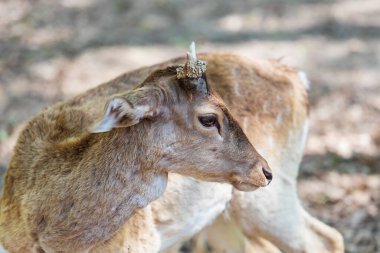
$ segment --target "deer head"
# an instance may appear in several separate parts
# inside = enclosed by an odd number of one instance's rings
[[[104,115],[91,131],[96,133],[101,132],[108,132],[115,128],[126,128],[137,127],[144,132],[141,136],[148,151],[146,159],[152,161],[149,166],[157,169],[189,176],[202,180],[230,183],[240,190],[253,190],[267,185],[272,180],[272,175],[267,163],[258,153],[249,141],[221,98],[208,86],[207,79],[206,63],[196,58],[194,43],[193,42],[187,55],[187,62],[183,65],[170,67],[152,73],[144,82],[133,89],[117,95],[110,98],[105,108]]]

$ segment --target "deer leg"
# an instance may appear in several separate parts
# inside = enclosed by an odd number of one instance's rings
[[[240,228],[232,221],[225,217],[222,213],[213,223],[205,228],[199,233],[194,237],[195,244],[194,251],[195,253],[216,252],[224,252],[235,253],[244,252],[244,236],[242,233]]]
[[[292,253],[340,253],[344,252],[343,240],[339,232],[323,223],[310,215],[302,208],[297,197],[295,185],[288,181],[279,179],[265,189],[260,189],[254,192],[243,192],[235,191],[226,215],[224,214],[220,215],[213,223],[198,234],[196,238],[196,253],[207,252],[205,247],[207,244],[212,248],[212,252],[251,253],[278,253],[282,251]],[[203,238],[203,240],[198,240],[197,238]]]
[[[256,237],[248,239],[245,240],[245,251],[243,252],[256,253],[281,253],[281,251],[269,241],[259,236],[256,236]]]
[[[269,241],[285,252],[289,252],[296,253],[301,252],[314,253],[339,253],[344,252],[343,239],[339,232],[323,223],[310,215],[301,207],[296,192],[296,185],[290,180],[279,177],[274,183],[265,189],[260,189],[254,192],[241,192],[235,191],[231,203],[229,212],[234,221],[239,225],[252,247],[258,242],[258,237]]]
[[[258,236],[247,239],[242,232],[241,228],[232,220],[222,214],[209,226],[204,229],[193,238],[195,242],[194,249],[194,253],[204,253],[208,252],[219,253],[225,252],[232,253],[240,253],[244,252],[257,253],[280,253],[279,249],[266,240]]]

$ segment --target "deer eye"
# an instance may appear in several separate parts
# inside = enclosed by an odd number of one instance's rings
[[[212,114],[206,114],[208,115],[203,115],[198,117],[199,120],[202,125],[209,128],[210,127],[214,127],[214,126],[219,128],[218,125],[218,123],[216,115]]]

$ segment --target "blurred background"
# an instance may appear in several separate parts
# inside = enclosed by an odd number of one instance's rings
[[[252,58],[273,58],[305,71],[311,81],[311,120],[309,137],[299,179],[299,194],[306,209],[323,221],[337,228],[344,235],[347,252],[380,252],[380,22],[380,0],[227,0],[211,1],[159,0],[155,1],[141,0],[64,0],[60,1],[42,0],[27,1],[15,0],[1,0],[0,5],[0,175],[5,171],[18,135],[25,121],[44,107],[84,91],[127,71],[183,55],[192,39],[197,42],[199,52],[221,51],[234,52]]]

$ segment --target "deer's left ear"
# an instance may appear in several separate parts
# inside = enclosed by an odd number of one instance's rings
[[[130,91],[124,94],[121,94],[111,98],[105,106],[103,118],[93,126],[89,131],[93,133],[108,132],[114,128],[123,127],[128,127],[134,125],[138,123],[143,119],[148,117],[152,117],[158,114],[160,101],[159,97],[154,90],[150,90],[142,88]]]

